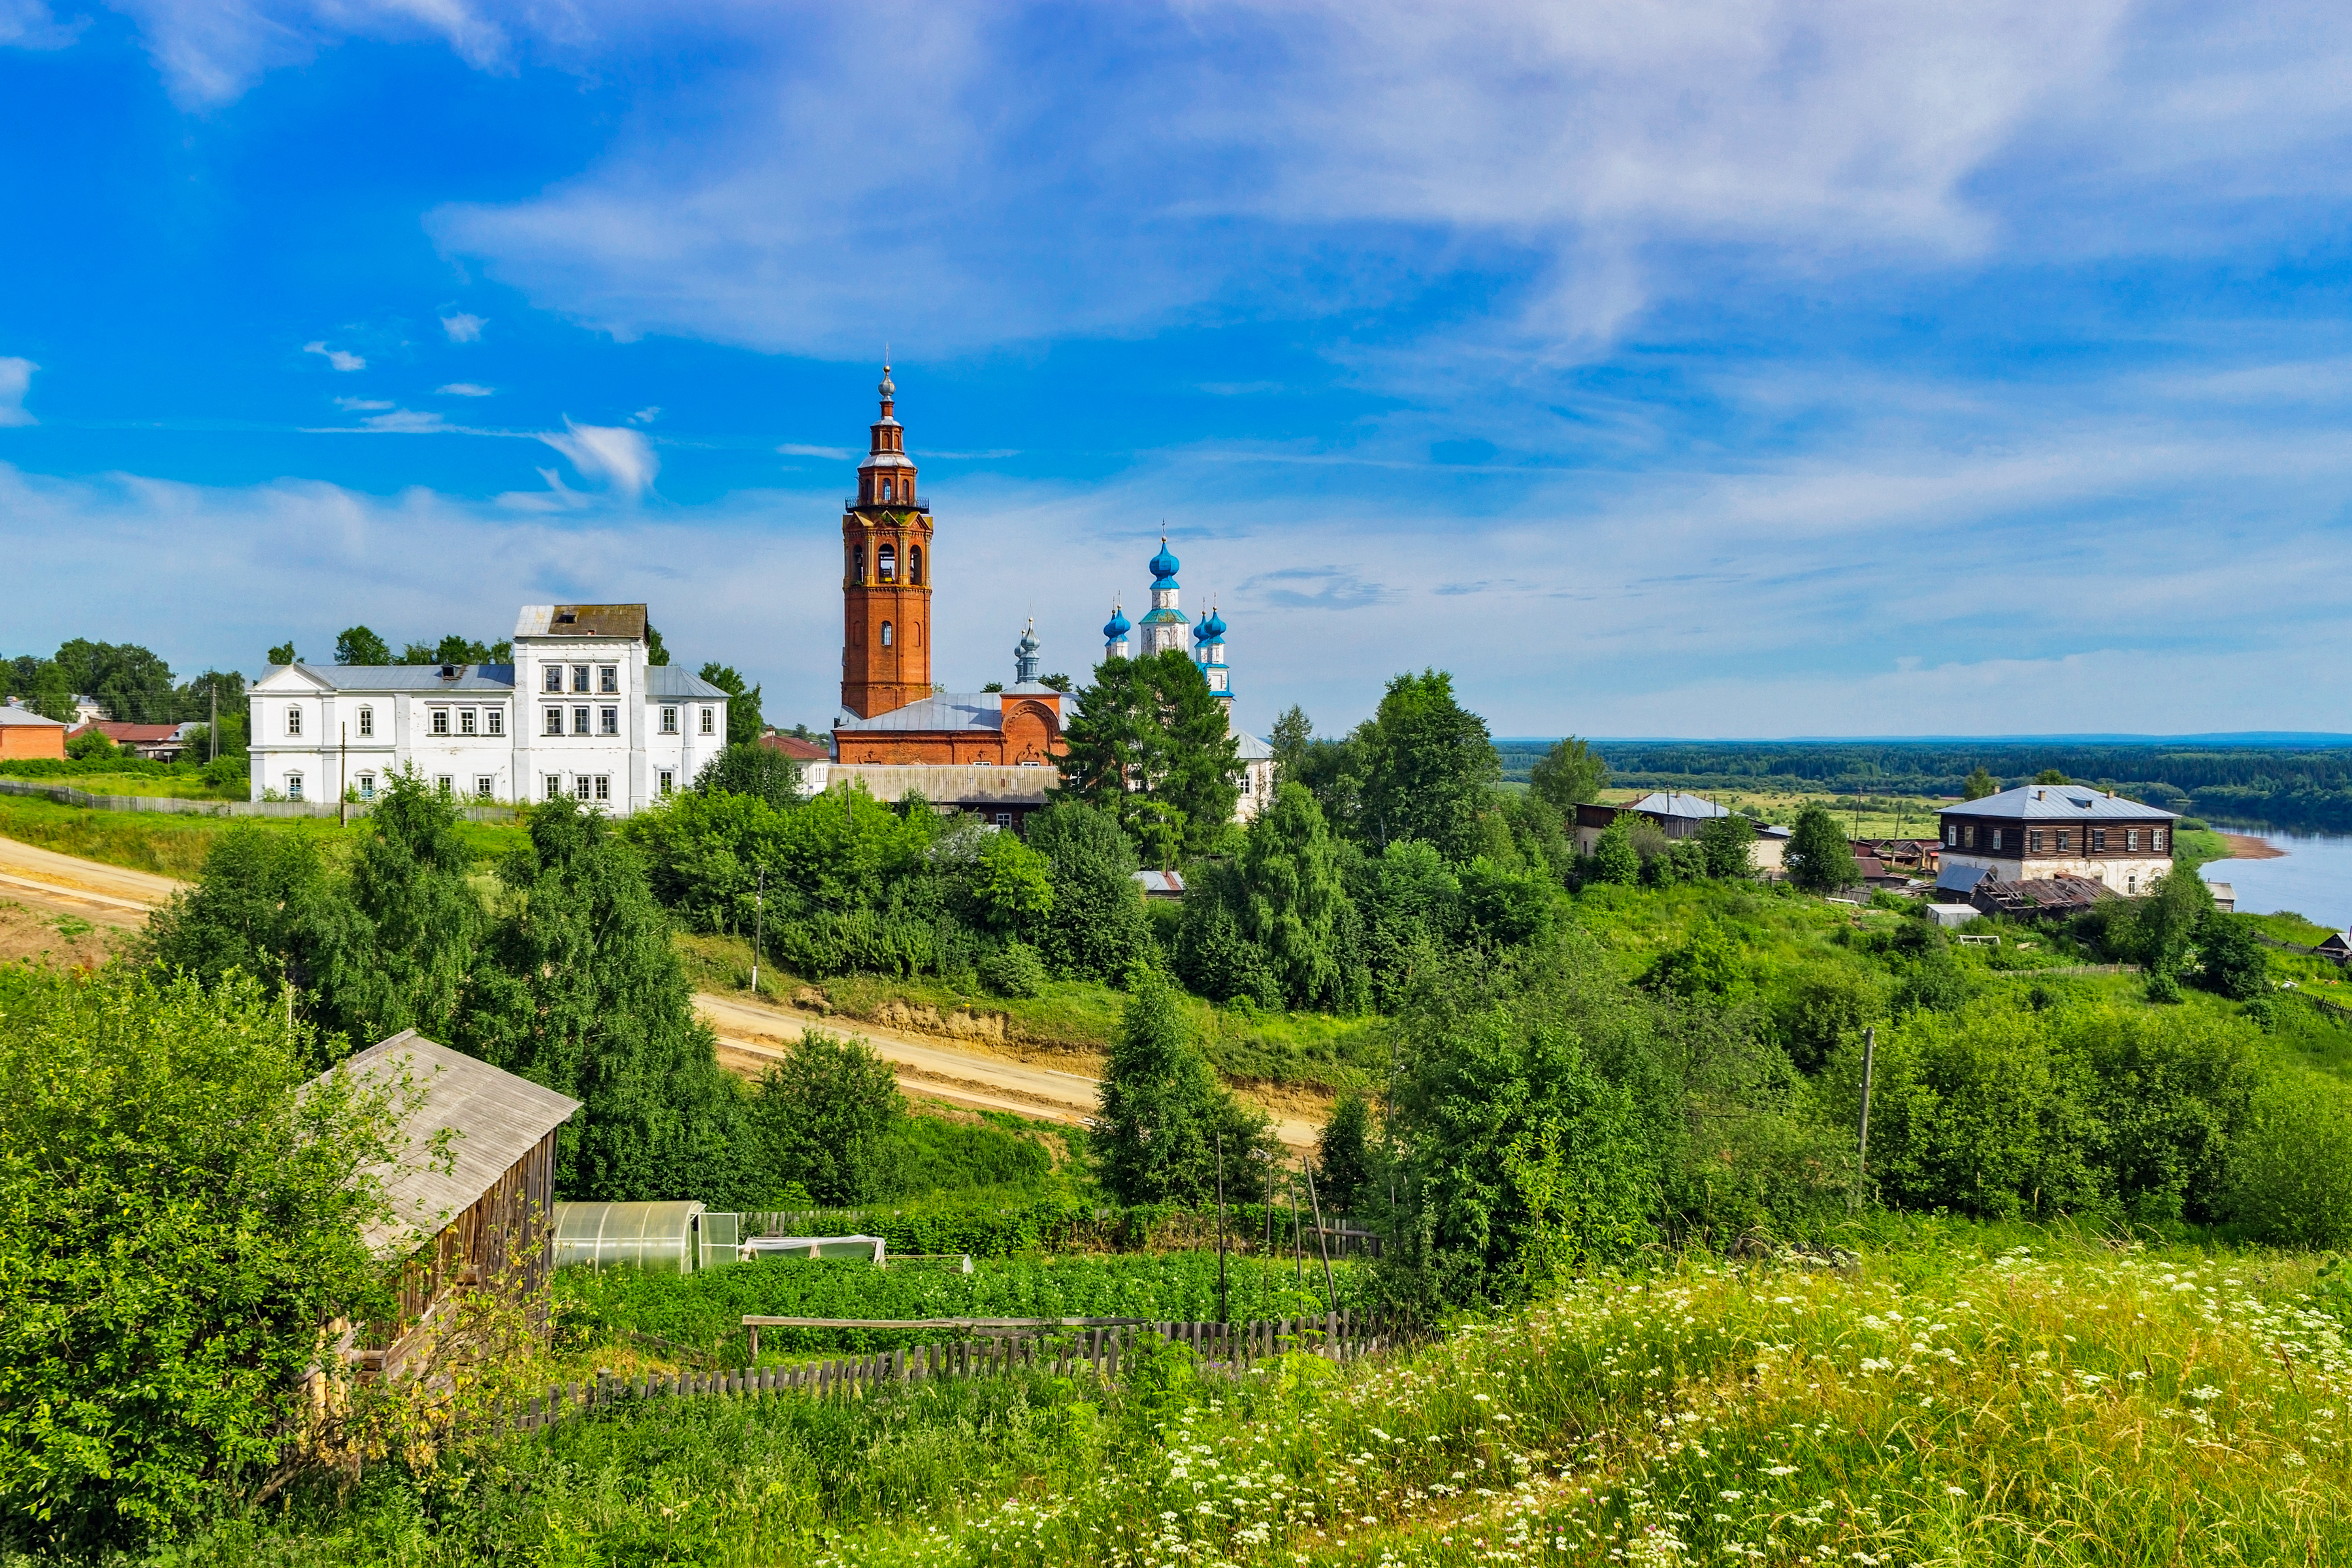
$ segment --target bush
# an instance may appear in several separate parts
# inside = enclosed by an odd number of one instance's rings
[[[1372,1180],[1370,1108],[1361,1094],[1351,1091],[1339,1096],[1318,1138],[1317,1165],[1320,1201],[1330,1213],[1343,1215],[1355,1213],[1371,1194]]]
[[[1265,1120],[1237,1104],[1194,1047],[1182,1008],[1169,984],[1153,972],[1140,971],[1131,980],[1132,993],[1101,1081],[1099,1116],[1090,1139],[1104,1187],[1118,1201],[1130,1204],[1177,1203],[1197,1205],[1213,1201],[1220,1136],[1227,1176],[1244,1169],[1267,1138]]]
[[[382,1268],[362,1242],[362,1226],[390,1216],[365,1171],[399,1154],[395,1103],[335,1081],[306,1093],[317,1041],[302,1029],[289,1037],[278,1006],[250,977],[210,987],[131,972],[78,983],[16,970],[0,983],[0,1546],[92,1554],[179,1528],[284,1479],[310,1402],[303,1379],[331,1319],[390,1316]]]
[[[861,1040],[838,1038],[811,1028],[764,1072],[748,1110],[749,1142],[767,1186],[777,1193],[796,1183],[819,1205],[848,1205],[877,1198],[889,1179],[883,1162],[903,1114],[894,1069]]]
[[[1010,998],[1035,997],[1047,979],[1045,966],[1035,948],[1014,941],[985,955],[979,963],[979,974],[982,984],[995,994]]]
[[[2352,1115],[2342,1085],[2305,1070],[2282,1068],[2256,1093],[2248,1117],[2230,1152],[2228,1208],[2231,1218],[2247,1226],[2254,1238],[2273,1245],[2303,1248],[2342,1248],[2352,1245]]]

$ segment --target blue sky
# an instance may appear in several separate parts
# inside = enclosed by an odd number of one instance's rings
[[[394,638],[505,635],[522,602],[644,598],[681,660],[726,659],[764,683],[771,719],[824,723],[838,695],[837,527],[886,342],[937,520],[938,676],[959,688],[1002,677],[1032,615],[1053,668],[1084,673],[1115,595],[1135,609],[1164,518],[1192,606],[1218,598],[1250,727],[1298,701],[1329,731],[1362,717],[1395,669],[1444,666],[1499,732],[1722,736],[2345,730],[2352,391],[2352,15],[2341,7],[2030,5],[819,6],[0,1],[0,652],[44,651],[69,635],[147,642],[180,668],[257,666],[284,637],[321,660],[352,621]]]

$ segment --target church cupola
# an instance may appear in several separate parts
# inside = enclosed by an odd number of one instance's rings
[[[1149,658],[1167,650],[1185,650],[1187,626],[1180,607],[1180,585],[1176,579],[1180,563],[1169,551],[1164,533],[1157,554],[1148,563],[1154,580],[1150,590],[1151,608],[1141,619],[1142,657]]]
[[[858,495],[845,502],[843,519],[845,618],[842,707],[861,718],[871,718],[930,696],[931,521],[929,503],[916,499],[916,467],[905,451],[904,430],[895,416],[896,385],[887,363],[879,384],[880,416],[871,426],[870,451],[858,468]]]
[[[1123,613],[1123,606],[1115,601],[1114,615],[1102,630],[1106,641],[1105,657],[1125,658],[1129,657],[1130,645],[1128,637],[1132,626]]]
[[[1225,625],[1213,605],[1192,631],[1195,662],[1212,693],[1229,712],[1232,700],[1224,639]]]
[[[1038,680],[1040,647],[1034,634],[1034,618],[1032,618],[1015,647],[1015,686],[1034,685]]]

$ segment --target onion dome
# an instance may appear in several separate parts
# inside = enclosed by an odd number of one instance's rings
[[[1221,641],[1227,628],[1214,606],[1205,615],[1194,633],[1196,640],[1203,642]]]
[[[1148,563],[1155,580],[1155,587],[1174,585],[1172,582],[1179,569],[1179,561],[1168,551],[1166,539],[1163,534],[1159,552]]]
[[[895,386],[890,375],[890,366],[886,363],[881,382],[877,384],[877,392],[884,400],[895,399]]]
[[[1131,625],[1123,613],[1123,607],[1115,604],[1114,616],[1102,630],[1107,642],[1115,642],[1126,637],[1131,630]]]

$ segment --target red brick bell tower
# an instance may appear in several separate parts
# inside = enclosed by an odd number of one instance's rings
[[[916,500],[916,467],[905,454],[903,428],[894,416],[895,390],[887,363],[879,384],[880,417],[871,427],[871,450],[859,468],[858,495],[846,502],[843,520],[845,626],[842,704],[851,714],[870,719],[931,696],[930,597],[932,523],[928,502]]]

